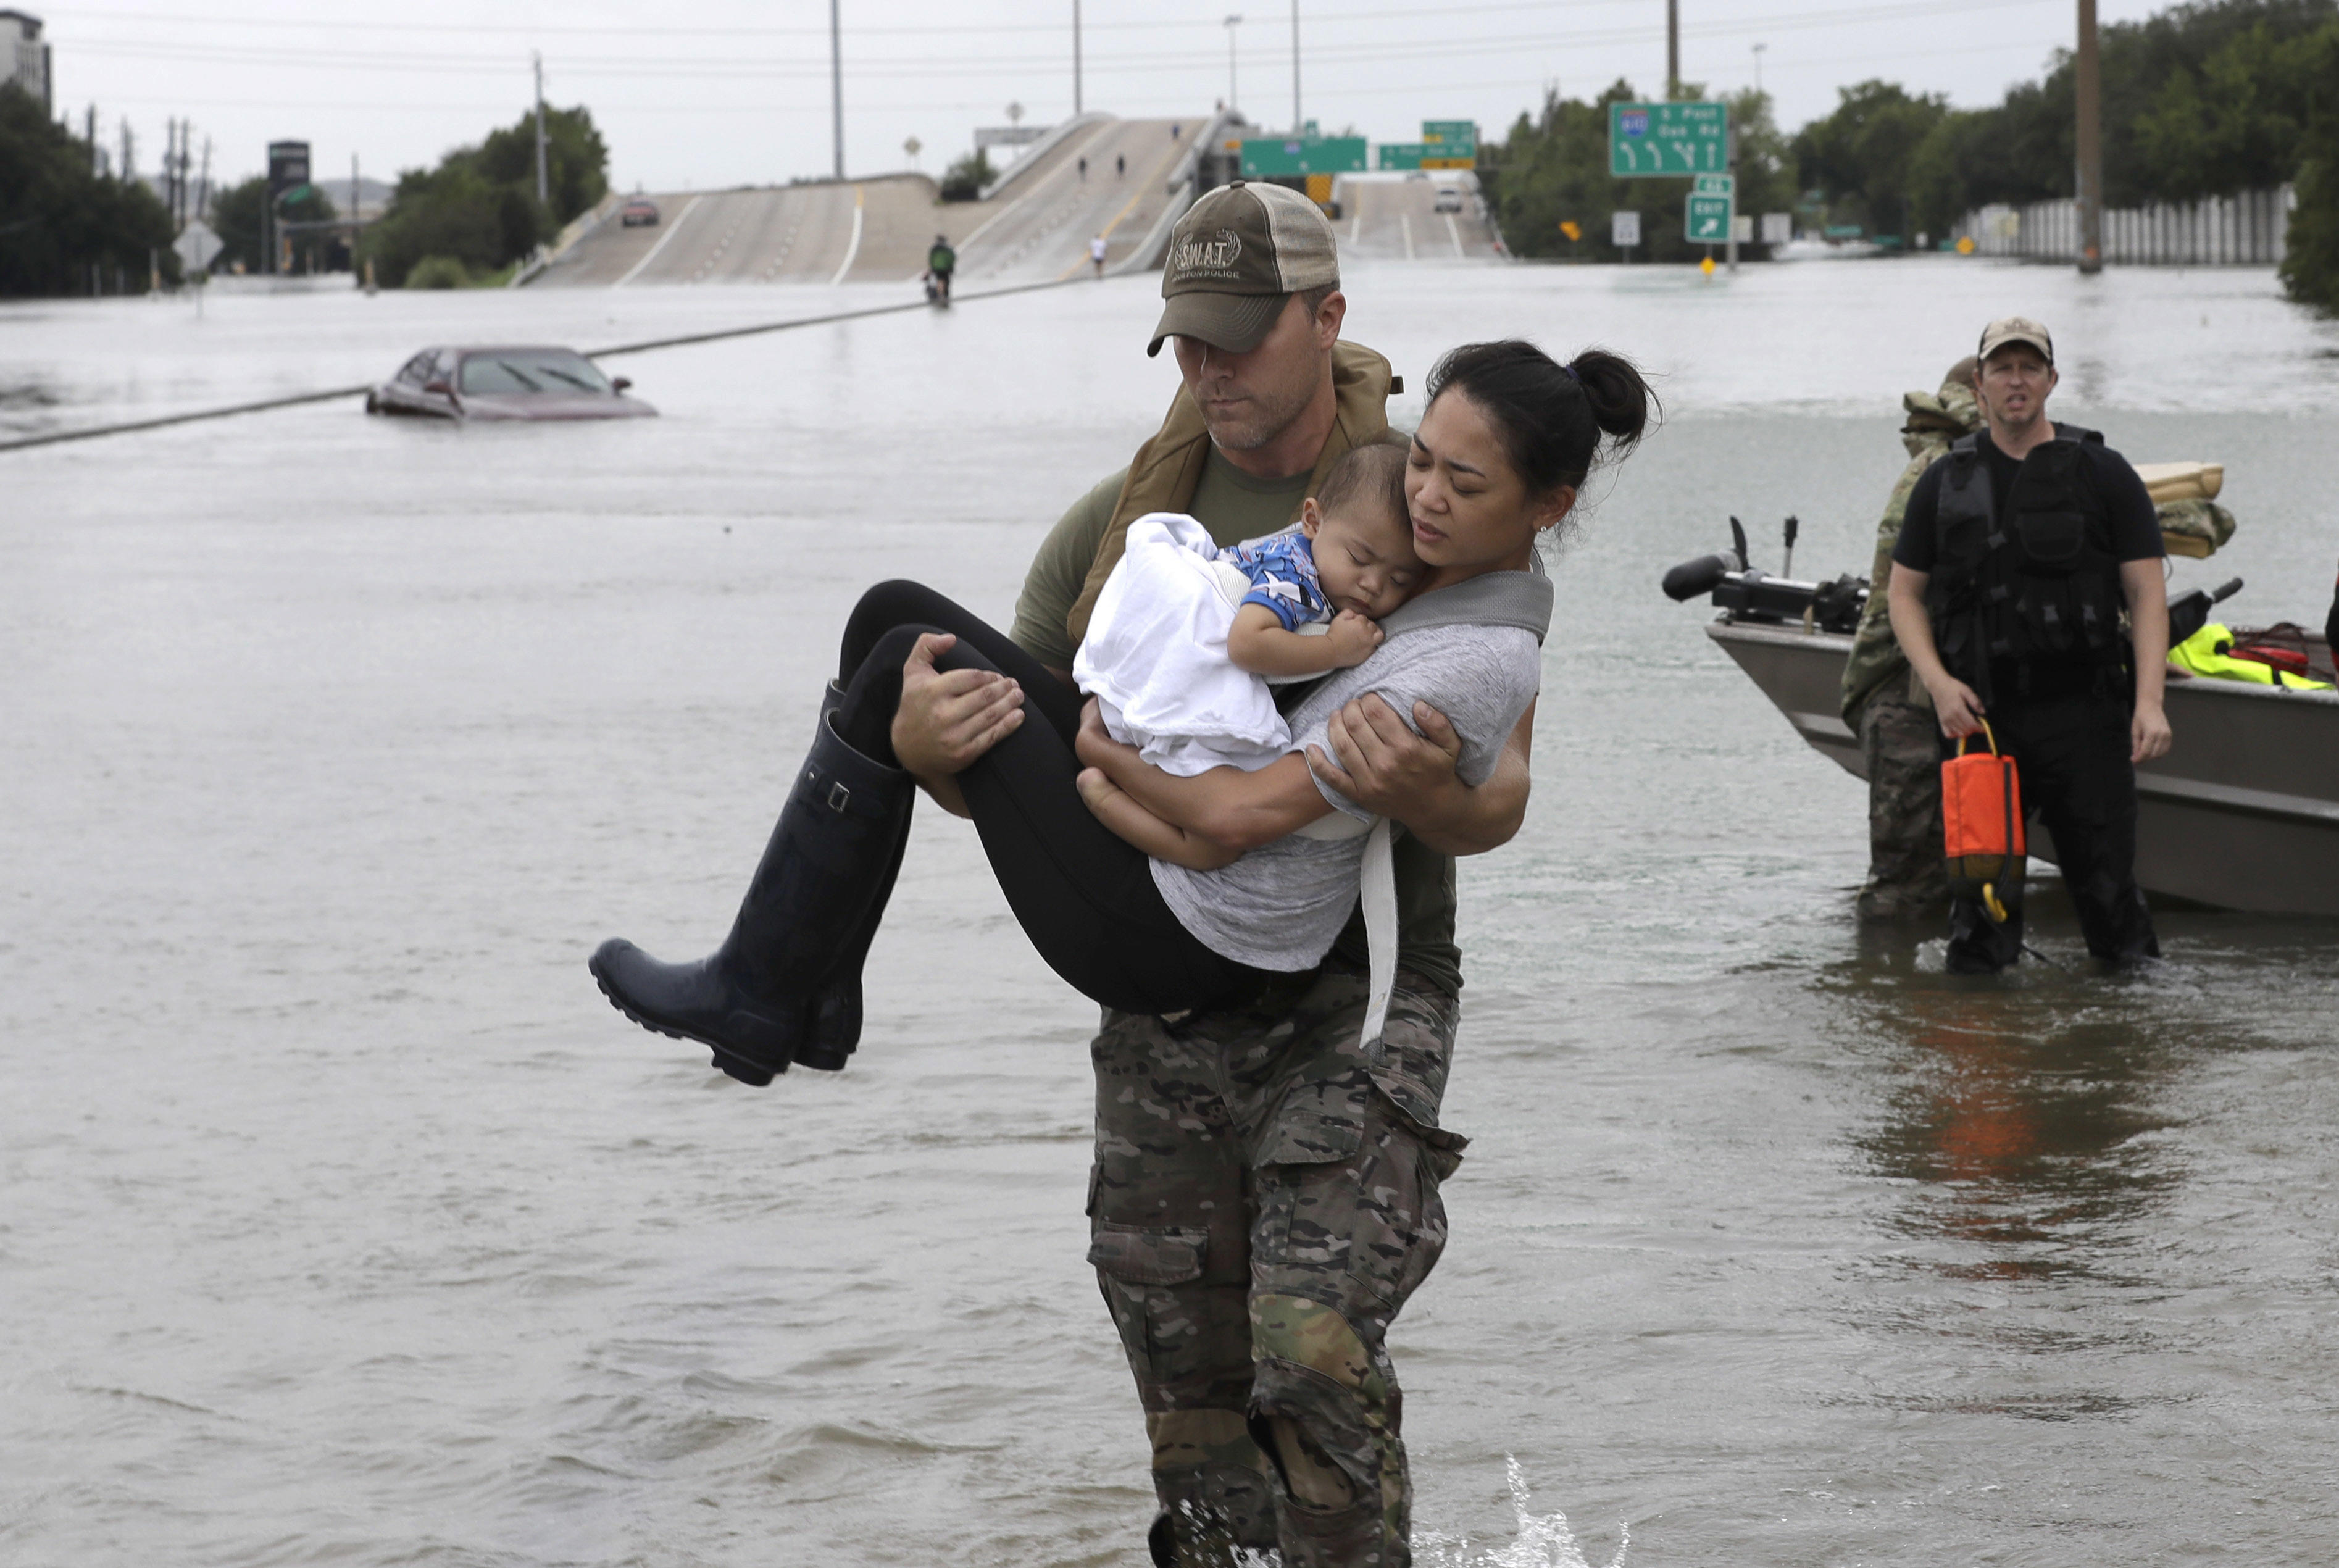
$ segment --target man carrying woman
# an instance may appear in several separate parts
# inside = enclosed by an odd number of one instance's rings
[[[1386,1332],[1444,1246],[1439,1188],[1465,1142],[1436,1124],[1459,1007],[1451,859],[1505,843],[1523,817],[1539,636],[1472,607],[1504,585],[1536,585],[1536,541],[1565,519],[1603,439],[1628,448],[1643,428],[1650,399],[1628,362],[1593,351],[1563,367],[1524,343],[1471,345],[1441,361],[1403,483],[1422,578],[1405,634],[1286,705],[1294,751],[1266,766],[1179,777],[1151,768],[1083,713],[1067,671],[1131,520],[1161,510],[1190,514],[1223,546],[1287,526],[1345,451],[1391,437],[1382,406],[1394,380],[1380,356],[1337,340],[1344,311],[1330,230],[1311,202],[1275,186],[1234,185],[1199,202],[1173,234],[1154,350],[1173,338],[1185,383],[1160,433],[1060,522],[1036,560],[1008,636],[915,585],[882,585],[854,610],[823,727],[727,942],[697,964],[661,965],[627,943],[605,944],[593,968],[613,1001],[647,1026],[709,1042],[727,1072],[755,1082],[789,1065],[840,1067],[859,1032],[859,967],[900,860],[913,780],[941,804],[974,819],[1012,906],[1050,965],[1107,1007],[1092,1054],[1099,1086],[1091,1256],[1135,1373],[1155,1456],[1157,1563],[1227,1562],[1231,1548],[1278,1549],[1290,1566],[1408,1563],[1410,1492]],[[1320,880],[1258,875],[1261,850],[1330,862],[1287,835],[1395,820],[1397,949],[1385,1027],[1364,1038],[1370,987],[1357,922],[1333,940],[1354,882],[1325,921]],[[1088,814],[1078,787],[1083,766],[1209,851],[1184,868],[1149,859]],[[1307,941],[1245,944],[1266,929],[1300,925]]]

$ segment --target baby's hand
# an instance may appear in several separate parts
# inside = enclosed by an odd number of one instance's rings
[[[1375,621],[1355,611],[1342,609],[1329,625],[1326,639],[1334,656],[1332,668],[1350,668],[1361,664],[1377,648],[1384,634]]]

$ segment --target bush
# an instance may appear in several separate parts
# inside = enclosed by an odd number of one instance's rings
[[[460,259],[448,255],[435,254],[421,258],[406,270],[400,286],[410,289],[459,289],[469,286],[471,280],[470,272]]]
[[[383,285],[400,287],[426,258],[451,259],[470,274],[491,273],[524,260],[538,244],[552,239],[560,225],[597,202],[607,192],[607,150],[587,110],[548,110],[549,207],[540,206],[534,197],[534,113],[524,114],[517,124],[492,132],[481,146],[457,148],[434,170],[411,170],[401,173],[390,212],[366,232],[360,256],[374,262]]]
[[[2296,208],[2291,216],[2280,274],[2289,297],[2329,313],[2339,314],[2339,109],[2322,114],[2303,140],[2304,161],[2295,183]]]
[[[997,172],[989,162],[986,150],[978,150],[951,163],[940,183],[941,199],[946,202],[969,202],[980,199],[982,192],[997,177]]]

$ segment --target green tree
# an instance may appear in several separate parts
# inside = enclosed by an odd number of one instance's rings
[[[446,155],[436,169],[402,171],[388,212],[366,232],[359,255],[374,262],[379,281],[386,286],[403,286],[415,265],[426,257],[447,257],[473,273],[492,273],[524,259],[566,223],[600,201],[607,192],[607,148],[586,108],[547,111],[548,204],[539,205],[535,199],[535,117],[531,109],[513,125],[494,131],[478,146],[459,147]]]
[[[2339,314],[2339,88],[2326,89],[2300,142],[2302,160],[2295,180],[2296,210],[2291,214],[2280,276],[2290,297],[2327,313]]]
[[[1840,104],[1827,118],[1809,123],[1793,140],[1793,152],[1803,188],[1821,192],[1836,222],[1860,223],[1871,233],[1899,235],[1905,240],[1916,230],[1912,176],[1920,147],[1949,113],[1943,97],[1910,94],[1897,84],[1871,80],[1839,90]]]
[[[222,251],[211,265],[213,271],[222,273],[240,262],[247,271],[264,271],[263,215],[267,202],[265,176],[255,176],[213,193],[208,222],[222,241]],[[310,185],[302,195],[280,202],[278,217],[291,222],[330,222],[339,212],[319,186]],[[315,271],[332,240],[329,231],[302,231],[293,232],[294,271]]]
[[[943,202],[963,202],[978,200],[982,192],[997,177],[996,172],[989,161],[986,150],[979,149],[950,164],[940,182],[939,192]]]
[[[152,265],[159,263],[166,281],[176,281],[180,271],[168,214],[160,200],[142,182],[101,177],[93,172],[90,147],[49,119],[41,104],[11,83],[0,82],[0,298],[91,292],[94,267],[97,288],[111,292],[126,287],[143,292]]]

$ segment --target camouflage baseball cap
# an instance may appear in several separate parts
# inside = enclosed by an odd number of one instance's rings
[[[2055,360],[2051,336],[2042,324],[2027,318],[2009,316],[1991,322],[1982,332],[1977,355],[1978,360],[1986,360],[1999,349],[2011,343],[2026,343],[2038,350],[2051,369]]]
[[[1239,182],[1207,193],[1175,225],[1163,271],[1162,293],[1167,303],[1147,352],[1154,356],[1169,336],[1190,337],[1230,353],[1248,352],[1265,339],[1290,294],[1339,282],[1333,230],[1316,203],[1300,192],[1280,185]]]

